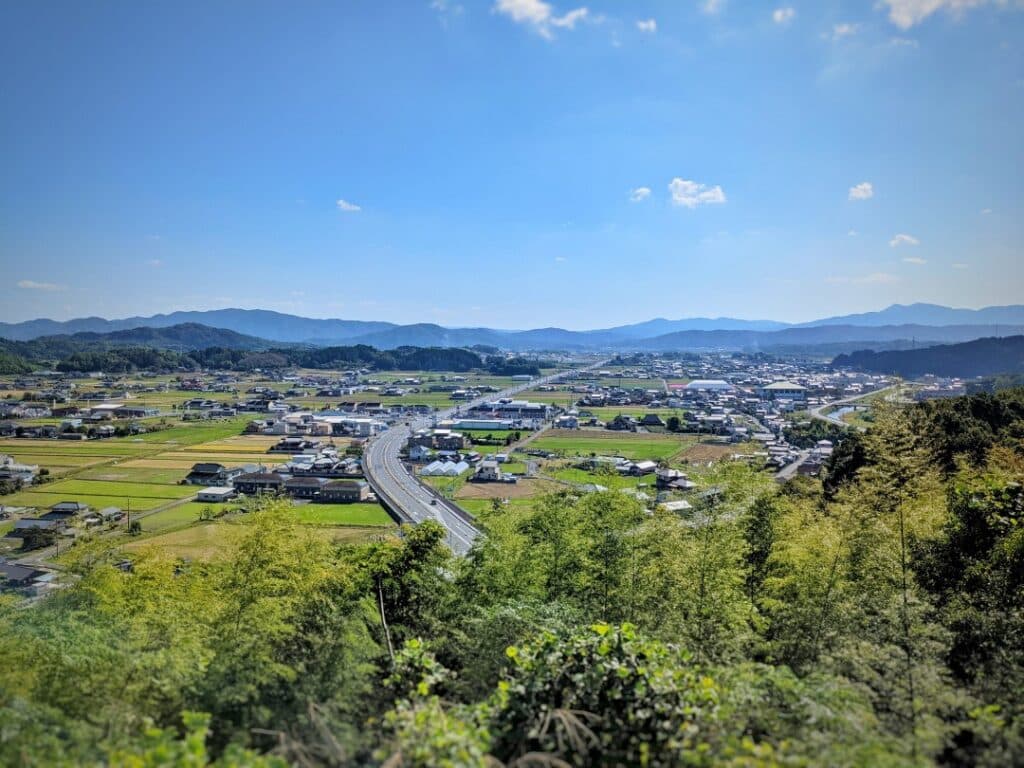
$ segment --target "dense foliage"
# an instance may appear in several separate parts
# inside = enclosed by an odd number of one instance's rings
[[[26,361],[54,363],[60,371],[101,371],[117,373],[139,370],[193,370],[201,368],[217,368],[242,370],[287,368],[295,366],[323,369],[362,367],[385,370],[467,371],[484,367],[483,359],[476,352],[453,348],[402,347],[391,350],[379,350],[367,345],[316,347],[301,345],[281,345],[229,331],[193,324],[184,324],[167,328],[144,328],[100,334],[92,333],[43,337],[29,341],[11,341],[0,339],[0,373],[23,373],[29,370]],[[517,358],[511,361],[497,360],[494,367],[513,373],[537,373],[537,362]]]
[[[784,429],[784,438],[793,445],[800,448],[812,448],[818,441],[827,440],[837,444],[849,434],[849,430],[836,424],[817,419],[787,425]]]
[[[908,378],[914,378],[927,374],[939,376],[968,378],[1010,373],[1024,373],[1024,335],[998,338],[985,338],[963,343],[934,346],[921,349],[908,349],[877,352],[869,350],[862,350],[837,356],[832,364],[837,367],[847,367],[860,370],[899,375]]]
[[[244,371],[259,369],[269,370],[293,367],[333,370],[357,367],[384,371],[401,370],[450,371],[465,372],[486,367],[478,354],[463,349],[403,347],[392,350],[379,350],[365,345],[314,348],[298,347],[258,350],[214,346],[186,351],[180,351],[152,346],[112,346],[101,343],[54,341],[42,339],[29,342],[2,342],[31,360],[55,364],[57,370],[68,372],[100,371],[118,373],[140,370],[166,370],[230,369]],[[10,370],[0,372],[17,373],[27,372],[31,369],[20,357],[0,349],[0,370],[6,365]],[[537,362],[513,364],[504,375],[515,373],[538,373]],[[489,367],[495,374],[507,370],[500,364]]]
[[[0,349],[0,374],[5,375],[16,375],[30,372],[32,368],[28,362],[19,356],[10,352]]]
[[[537,361],[519,357],[506,359],[504,358],[496,357],[488,360],[487,368],[490,373],[501,376],[526,375],[539,375],[541,366]],[[548,363],[548,367],[554,367],[552,364]]]
[[[783,486],[739,463],[725,463],[692,475],[719,493],[701,496],[687,515],[653,511],[621,492],[553,494],[530,505],[497,505],[479,519],[487,535],[466,559],[451,559],[440,528],[428,522],[395,538],[354,546],[327,545],[272,504],[235,523],[246,531],[236,551],[210,562],[179,563],[156,551],[141,551],[128,574],[111,565],[120,555],[77,547],[77,584],[27,610],[11,602],[0,607],[0,708],[0,764],[253,765],[506,765],[795,766],[1014,765],[1024,760],[1024,390],[903,408],[882,405],[870,430],[841,443],[822,482],[801,478]]]
[[[57,363],[56,370],[64,372],[77,372],[102,371],[110,373],[122,373],[140,370],[172,370],[184,367],[190,369],[199,367],[194,363],[189,364],[187,356],[176,352],[149,347],[119,347],[111,349],[75,352]]]
[[[993,393],[1004,389],[1019,388],[1024,387],[1024,372],[1020,373],[1004,374],[968,382],[966,386],[968,394],[973,394],[981,392],[986,392]]]

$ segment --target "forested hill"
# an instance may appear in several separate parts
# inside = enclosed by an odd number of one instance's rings
[[[233,766],[611,766],[768,768],[772,766],[1011,766],[1024,764],[1024,390],[1012,390],[905,407],[881,403],[868,433],[853,432],[839,444],[822,481],[804,478],[782,485],[742,461],[688,468],[696,483],[717,493],[693,495],[693,511],[679,515],[614,490],[590,494],[564,489],[526,504],[495,504],[477,516],[485,535],[467,558],[451,558],[443,529],[432,521],[372,540],[335,542],[298,523],[294,508],[262,496],[231,521],[209,522],[211,533],[231,527],[234,542],[206,560],[189,562],[153,546],[124,547],[108,539],[78,543],[62,555],[66,587],[30,606],[0,598],[0,709],[0,765]]]
[[[460,348],[403,347],[383,351],[367,345],[323,347],[280,343],[193,323],[160,328],[139,328],[102,333],[84,332],[67,335],[41,337],[30,341],[12,341],[0,339],[0,373],[23,373],[31,368],[30,364],[53,366],[62,371],[87,371],[100,370],[113,373],[140,370],[196,369],[200,368],[275,369],[297,366],[318,369],[361,367],[384,370],[467,371],[486,366],[480,354]],[[487,366],[502,374],[539,372],[536,363],[516,358],[509,361],[497,356]]]
[[[113,348],[135,346],[163,350],[187,351],[215,347],[248,350],[258,350],[283,345],[232,331],[193,323],[187,323],[168,327],[156,328],[143,327],[102,333],[92,332],[45,336],[28,341],[16,341],[0,339],[0,346],[7,351],[27,359],[42,360],[59,360],[73,353],[87,351],[94,352]]]
[[[866,350],[840,355],[834,359],[833,366],[872,372],[892,374],[913,378],[928,374],[939,376],[969,378],[992,375],[1024,372],[1024,335],[998,338],[985,338],[958,344],[942,345],[913,350],[898,350],[878,352]]]
[[[256,369],[271,370],[295,367],[322,369],[366,368],[381,371],[405,370],[466,372],[477,369],[486,369],[498,375],[517,373],[538,374],[538,362],[516,358],[507,361],[502,357],[484,359],[477,353],[462,349],[408,347],[384,351],[365,346],[252,350],[212,347],[183,352],[146,346],[115,346],[81,344],[39,346],[37,342],[0,342],[0,372],[15,374],[31,370],[30,362],[38,366],[51,366],[62,372],[104,371],[110,373],[121,373],[139,370],[159,371],[209,368],[247,371]]]
[[[66,338],[73,343],[102,344],[113,346],[137,345],[165,349],[190,350],[217,347],[254,350],[283,345],[263,339],[226,329],[212,327],[196,323],[185,323],[167,327],[159,328],[144,327],[100,333],[85,332],[74,334],[69,337],[45,337],[43,340],[57,341]]]

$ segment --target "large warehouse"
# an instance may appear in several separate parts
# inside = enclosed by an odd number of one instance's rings
[[[736,388],[727,381],[718,379],[698,379],[690,382],[685,385],[685,389],[689,391],[732,391]]]

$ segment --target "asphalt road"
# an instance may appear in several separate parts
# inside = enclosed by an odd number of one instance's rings
[[[892,385],[868,393],[845,398],[831,402],[815,408],[810,411],[811,418],[821,420],[842,427],[849,427],[850,425],[838,417],[831,414],[825,414],[824,411],[833,408],[840,408],[847,405],[852,405],[883,392],[894,389]]]
[[[364,451],[363,468],[367,480],[380,500],[403,522],[417,524],[429,520],[436,520],[446,529],[448,547],[456,554],[465,556],[479,535],[470,514],[417,479],[398,455],[413,431],[433,425],[434,421],[450,418],[458,411],[467,410],[482,402],[511,397],[523,391],[556,381],[570,372],[566,371],[539,378],[432,415],[394,426],[369,441]],[[591,367],[599,367],[606,363],[602,361]]]

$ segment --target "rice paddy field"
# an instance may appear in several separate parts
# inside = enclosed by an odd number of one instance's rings
[[[112,394],[111,399],[160,409],[162,415],[139,422],[154,431],[132,437],[84,441],[0,439],[0,451],[20,461],[49,469],[49,482],[0,498],[1,503],[44,510],[60,501],[81,501],[97,509],[112,506],[130,510],[143,535],[127,539],[124,524],[92,535],[110,536],[115,545],[131,551],[158,546],[183,557],[205,559],[236,546],[244,529],[246,515],[232,512],[213,521],[200,521],[202,511],[219,506],[194,501],[197,487],[182,485],[184,477],[197,462],[215,462],[230,466],[253,464],[270,468],[289,459],[287,454],[266,453],[277,437],[242,434],[252,414],[219,421],[181,422],[179,409],[186,400],[200,396],[223,402],[236,396],[232,393],[201,393],[176,390],[171,377],[127,377],[123,383],[128,389],[171,387],[164,391],[135,391],[127,400]],[[540,495],[575,485],[598,483],[613,488],[634,488],[645,480],[591,473],[569,467],[567,460],[540,461],[542,476],[512,484],[468,484],[465,477],[424,479],[475,515],[500,504],[505,509],[522,509]],[[566,457],[613,454],[636,460],[704,458],[713,451],[695,450],[696,437],[658,432],[640,434],[590,430],[548,430],[527,447],[556,452]],[[513,384],[511,377],[466,374],[461,381],[442,381],[442,374],[408,371],[371,375],[383,384],[422,391],[391,397],[376,391],[332,398],[318,397],[312,387],[298,387],[302,394],[287,399],[305,408],[335,407],[342,401],[420,404],[444,409],[454,405],[449,392],[430,392],[431,385],[505,388]],[[293,514],[313,532],[337,541],[357,541],[394,533],[395,525],[383,508],[375,504],[335,505],[295,504]],[[569,406],[580,396],[563,388],[553,392],[524,391],[521,398]],[[234,385],[240,398],[253,384],[283,392],[295,388],[291,382],[273,382],[249,375]],[[602,379],[602,383],[659,390],[665,386],[660,379],[635,379],[613,376]],[[606,421],[619,414],[640,416],[653,411],[642,407],[587,408],[595,416]],[[503,439],[510,433],[499,430],[470,431],[472,436]],[[503,466],[506,472],[525,472],[522,453],[515,455],[515,463]],[[508,452],[512,446],[474,446],[482,453]],[[98,382],[80,382],[79,396],[99,386]],[[682,412],[658,408],[662,420]],[[342,450],[350,441],[334,439],[334,444]],[[408,378],[420,379],[419,386],[401,383]],[[72,404],[89,404],[85,398]]]
[[[667,421],[670,417],[675,416],[682,419],[685,413],[682,409],[654,408],[642,406],[609,406],[593,407],[583,406],[578,408],[581,413],[590,413],[596,418],[607,422],[619,415],[641,418],[648,414],[654,414],[660,417],[663,421]]]
[[[395,524],[392,519],[380,505],[371,503],[357,503],[344,505],[322,504],[307,504],[294,507],[297,520],[306,524],[324,526],[348,526],[391,527]]]
[[[48,481],[0,498],[4,505],[29,508],[28,514],[39,514],[60,501],[79,501],[95,509],[114,507],[132,511],[132,520],[141,526],[142,536],[125,539],[126,521],[115,527],[91,532],[90,536],[109,537],[113,543],[133,550],[145,546],[167,547],[183,556],[207,557],[233,544],[240,529],[219,520],[215,524],[200,521],[200,513],[210,505],[193,501],[199,488],[181,483],[195,463],[214,462],[230,466],[253,464],[270,468],[291,458],[286,454],[266,453],[278,437],[241,434],[252,415],[218,421],[182,422],[171,416],[141,422],[152,428],[163,421],[169,426],[137,436],[86,441],[15,439],[0,439],[0,453],[12,456],[16,461],[41,466],[49,471]],[[357,540],[369,530],[381,535],[396,527],[384,509],[376,504],[294,506],[297,519],[332,538]],[[131,403],[171,408],[195,393],[171,391],[141,395]],[[334,444],[343,450],[351,441],[335,438]],[[4,534],[14,521],[3,521]]]
[[[695,436],[665,433],[636,433],[599,430],[550,430],[531,443],[529,447],[559,453],[565,456],[620,456],[633,460],[652,460],[671,459],[698,442]]]

